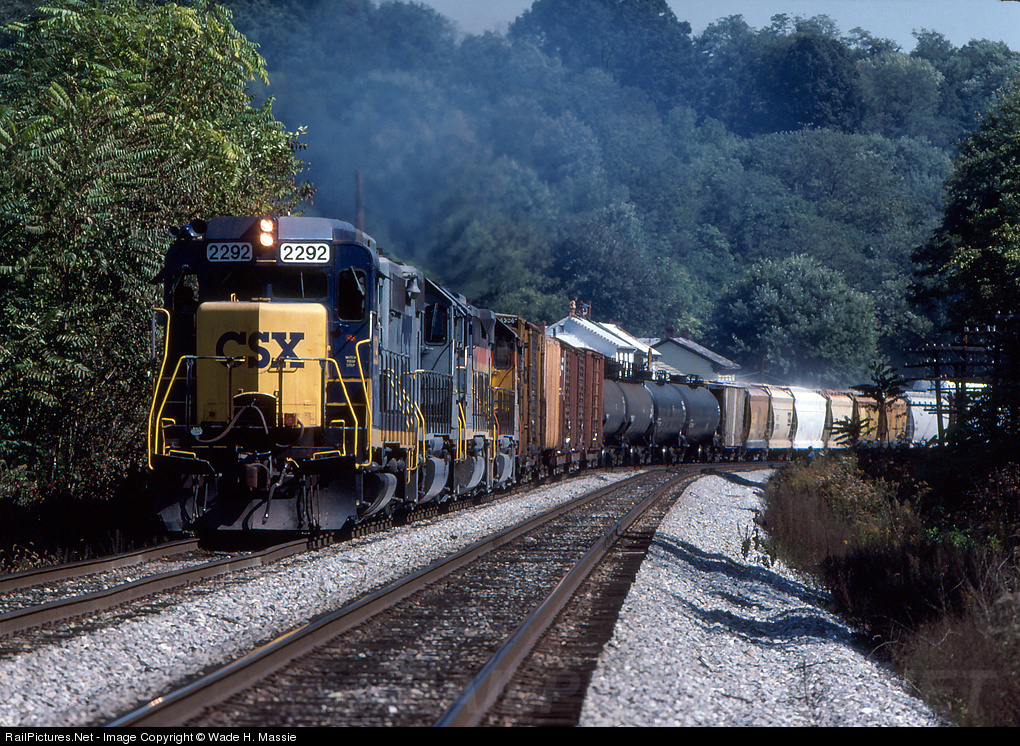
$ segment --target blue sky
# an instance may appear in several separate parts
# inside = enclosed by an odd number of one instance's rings
[[[914,46],[913,30],[927,29],[940,32],[958,47],[975,38],[1006,42],[1011,49],[1020,51],[1020,2],[991,0],[667,0],[679,19],[691,22],[694,32],[699,34],[711,22],[722,17],[740,14],[754,29],[768,26],[771,16],[782,13],[792,16],[828,15],[844,34],[859,26],[876,36],[893,39],[907,52]],[[507,24],[531,5],[531,0],[417,0],[434,8],[457,23],[464,32],[479,33],[489,30],[505,31]]]

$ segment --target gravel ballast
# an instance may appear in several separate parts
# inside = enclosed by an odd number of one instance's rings
[[[852,629],[824,610],[825,597],[798,574],[779,564],[766,568],[752,548],[744,557],[743,541],[753,535],[755,511],[760,507],[760,488],[771,473],[764,470],[729,479],[712,476],[701,479],[686,491],[661,525],[622,608],[611,641],[605,646],[591,680],[579,724],[583,726],[935,726],[945,724],[905,688],[905,684],[858,646]]]
[[[766,569],[741,555],[740,544],[751,525],[758,498],[755,486],[709,476],[684,493],[659,531],[591,681],[581,725],[937,725],[939,721],[901,686],[893,676],[854,646],[852,631],[821,609],[822,596],[784,568]],[[4,657],[0,664],[0,726],[71,726],[104,723],[204,667],[230,660],[308,620],[465,546],[494,530],[627,475],[591,476],[424,523],[402,527],[244,573],[234,579],[204,583],[199,592],[94,629],[84,628],[35,650]],[[756,471],[749,478],[763,484],[769,473]]]
[[[83,627],[40,648],[3,657],[0,661],[0,727],[93,725],[107,722],[208,666],[225,663],[294,628],[318,614],[333,610],[372,590],[438,560],[490,534],[604,485],[629,477],[629,472],[588,476],[539,489],[437,519],[402,527],[232,575],[229,579],[207,581],[186,594],[173,594],[170,601],[152,605],[140,613],[140,605],[132,605],[130,617],[121,612],[116,620],[95,629]]]

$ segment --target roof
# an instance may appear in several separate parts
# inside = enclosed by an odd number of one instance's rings
[[[550,336],[561,337],[569,336],[580,340],[591,339],[612,347],[618,353],[641,353],[650,358],[662,355],[650,346],[616,326],[612,324],[599,323],[580,316],[569,316],[548,327],[547,332]],[[583,342],[584,346],[591,346],[591,342]]]
[[[635,347],[646,355],[651,357],[660,356],[661,354],[647,343],[631,335],[615,324],[607,323],[600,323],[599,326],[612,332],[623,339],[634,345]]]
[[[561,332],[553,335],[554,338],[567,344],[577,349],[584,349],[598,351],[588,343],[575,335],[568,332]]]
[[[688,350],[695,354],[708,360],[719,368],[726,370],[739,370],[742,366],[708,349],[689,339],[676,337],[666,337],[657,341],[647,340],[653,348],[658,348],[668,343],[671,343]]]

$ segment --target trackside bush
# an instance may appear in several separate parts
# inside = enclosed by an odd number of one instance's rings
[[[882,469],[869,462],[869,471],[895,474],[909,484],[867,475],[854,455],[824,458],[812,465],[792,464],[775,475],[765,490],[762,523],[774,545],[772,552],[790,565],[814,576],[831,594],[834,609],[866,633],[874,649],[890,661],[935,706],[962,725],[1015,725],[1020,723],[1020,593],[1015,556],[1009,548],[1017,534],[1016,509],[1020,492],[1016,469],[1003,469],[975,482],[960,503],[983,506],[964,515],[930,511],[932,505],[944,506],[947,500],[916,477],[893,458]]]
[[[825,563],[836,557],[844,557],[859,548],[884,543],[899,543],[920,530],[920,524],[910,510],[896,500],[894,486],[880,480],[867,480],[854,458],[825,458],[812,465],[792,464],[771,479],[765,491],[765,509],[762,522],[777,546],[778,555],[790,564],[816,575],[822,574]]]

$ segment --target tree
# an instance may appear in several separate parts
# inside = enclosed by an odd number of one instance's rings
[[[853,132],[859,125],[862,113],[856,64],[847,48],[836,38],[815,32],[799,32],[781,44],[775,44],[764,57],[759,70],[759,85],[766,113],[761,122],[762,131],[781,131],[812,127],[829,127]]]
[[[888,416],[887,409],[889,405],[902,398],[905,391],[906,381],[900,374],[890,367],[880,362],[876,362],[869,366],[870,376],[870,382],[851,386],[852,389],[876,401],[878,411],[877,437],[880,442],[884,442],[887,438],[888,432]]]
[[[252,79],[268,80],[262,59],[231,25],[227,11],[129,0],[61,0],[25,22],[7,25],[12,44],[0,52],[0,174],[0,460],[29,466],[36,479],[67,489],[101,489],[124,471],[141,446],[147,385],[147,320],[154,298],[150,281],[156,273],[168,226],[211,213],[283,212],[298,204],[303,192],[293,181],[301,166],[294,158],[293,139],[271,116],[271,103],[252,109],[246,86]]]
[[[568,297],[592,302],[598,318],[620,322],[636,333],[653,333],[661,330],[667,320],[671,321],[678,314],[671,301],[671,290],[661,264],[655,262],[647,252],[648,241],[641,222],[635,213],[633,205],[616,203],[600,211],[572,221],[561,230],[552,252],[555,259],[552,271],[562,284]]]
[[[936,116],[942,95],[945,77],[927,60],[894,52],[862,61],[859,65],[863,105],[865,109],[864,128],[890,137],[909,136],[927,136],[934,140],[942,134],[937,130]]]
[[[690,23],[679,21],[665,0],[537,0],[510,26],[510,39],[532,41],[547,54],[560,57],[568,68],[579,71],[595,68],[609,72],[621,85],[642,88],[663,112],[681,102],[693,60],[693,48]]]
[[[946,185],[948,197],[942,220],[929,241],[913,251],[918,281],[915,287],[915,299],[923,307],[936,309],[945,314],[944,323],[960,331],[964,326],[994,324],[997,315],[1020,313],[1020,295],[1016,290],[1020,282],[1020,138],[1020,84],[1014,83],[1004,89],[998,103],[989,110],[977,130],[961,142],[953,173]]]
[[[765,376],[806,384],[841,386],[861,374],[876,355],[877,332],[873,302],[868,295],[851,289],[839,273],[826,268],[813,258],[803,255],[795,255],[784,260],[758,262],[725,291],[717,304],[713,320],[715,328],[714,344],[727,355],[741,361],[749,370],[760,370]]]

